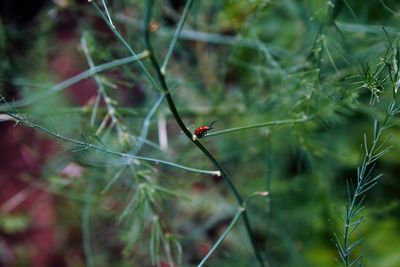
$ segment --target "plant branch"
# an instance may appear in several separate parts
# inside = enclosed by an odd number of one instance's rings
[[[105,2],[105,0],[102,0],[102,3],[104,7],[106,14],[110,24],[114,29],[115,27],[111,18],[109,11]]]
[[[234,217],[228,226],[223,233],[214,244],[207,254],[197,266],[198,267],[202,267],[208,259],[215,251],[222,242],[226,237],[232,229],[240,217],[243,212],[244,212],[244,208],[239,208]]]
[[[87,186],[85,195],[84,200],[84,205],[82,213],[82,228],[83,244],[83,248],[86,260],[86,263],[88,267],[90,267],[94,266],[93,263],[93,253],[90,241],[91,239],[91,226],[90,216],[93,202],[92,198],[93,198],[94,191],[96,179],[92,178],[94,177],[89,177],[88,186]]]
[[[219,171],[224,180],[235,197],[239,207],[243,207],[244,202],[238,191],[232,181],[229,175],[216,159],[212,155],[199,141],[195,139],[182,120],[172,97],[168,86],[166,82],[165,77],[161,71],[159,63],[155,56],[150,40],[150,32],[148,26],[150,22],[152,15],[152,9],[154,4],[154,0],[147,0],[147,8],[144,20],[144,28],[145,44],[149,53],[150,61],[152,64],[165,95],[169,108],[175,119],[177,123],[186,136],[201,150],[214,165]],[[257,259],[260,266],[263,267],[265,266],[260,252],[257,248],[246,210],[243,210],[243,216],[245,227],[251,241],[255,255]]]
[[[313,116],[305,116],[304,118],[298,119],[281,120],[264,122],[265,123],[254,124],[246,126],[236,127],[223,130],[219,131],[215,131],[210,133],[208,133],[203,137],[208,137],[229,133],[253,129],[255,128],[259,128],[271,126],[276,126],[292,124],[297,124],[309,121],[313,119]]]
[[[23,107],[44,99],[49,96],[53,94],[63,90],[79,82],[96,74],[107,70],[113,68],[146,58],[150,55],[147,51],[142,52],[136,55],[123,58],[119,59],[99,65],[95,67],[82,72],[72,77],[57,84],[50,88],[45,92],[37,94],[28,98],[15,101],[12,103],[13,108]],[[9,106],[4,104],[0,106],[0,110],[6,110]]]
[[[158,164],[162,164],[182,169],[188,171],[199,173],[214,175],[219,175],[220,171],[212,171],[197,169],[185,166],[171,162],[159,159],[145,157],[133,155],[126,153],[119,152],[100,146],[89,143],[85,140],[81,141],[64,136],[63,136],[58,133],[53,132],[48,129],[20,117],[10,112],[6,111],[6,113],[10,116],[9,120],[15,121],[17,125],[20,123],[28,127],[36,129],[41,131],[60,140],[70,143],[75,144],[79,150],[91,149],[95,150],[112,155],[121,157],[128,160],[141,160],[151,162]]]
[[[150,122],[153,116],[154,115],[164,99],[164,94],[162,94],[152,108],[148,113],[144,121],[141,133],[138,139],[138,141],[135,145],[133,149],[131,150],[130,154],[135,155],[140,151],[144,144],[147,137],[148,131],[150,124]]]
[[[166,56],[160,69],[161,73],[165,75],[166,73],[166,68],[175,47],[178,39],[181,33],[188,14],[192,5],[193,1],[194,0],[187,0],[185,7],[182,14],[181,19],[180,19],[177,27],[172,40],[169,46],[169,48]]]
[[[132,55],[132,56],[136,56],[136,54],[132,48],[128,43],[122,36],[113,24],[112,25],[106,16],[105,16],[99,7],[94,0],[90,2],[92,3],[92,4],[103,20],[109,27],[113,33],[121,42],[128,50]],[[151,75],[147,69],[141,61],[142,60],[138,60],[138,63],[151,83],[155,88],[159,90],[159,86],[158,85]],[[105,5],[105,9],[107,8]],[[102,3],[105,4],[105,2]]]
[[[116,128],[119,136],[123,136],[122,135],[125,131],[125,127],[123,124],[121,127],[119,119],[116,116],[116,111],[114,107],[111,102],[112,102],[111,98],[108,95],[100,79],[97,75],[94,75],[94,79],[98,87],[99,96],[100,94],[104,100],[106,106],[107,112],[111,119],[112,125],[115,125]],[[95,65],[91,56],[89,50],[85,36],[83,35],[81,39],[81,46],[86,58],[90,68],[91,69],[95,68]],[[92,118],[95,118],[95,114],[97,110],[97,106],[99,102],[96,98],[96,102],[95,105],[93,109],[93,114]]]
[[[377,104],[384,84],[388,77],[392,77],[392,73],[393,69],[398,69],[397,61],[395,60],[391,64],[388,58],[388,52],[392,47],[391,42],[383,62],[383,66],[378,65],[373,72],[368,65],[363,69],[363,77],[364,87],[371,91],[371,99],[370,103],[374,110],[373,133],[369,144],[366,133],[364,136],[364,142],[361,147],[360,158],[357,168],[357,176],[355,188],[347,183],[348,202],[345,207],[344,214],[343,239],[341,240],[335,235],[337,248],[343,265],[349,267],[354,265],[361,266],[361,259],[362,255],[354,259],[352,255],[354,248],[360,244],[364,239],[360,239],[352,242],[351,235],[359,226],[364,221],[364,217],[360,215],[363,208],[362,204],[366,193],[378,183],[383,174],[374,174],[375,170],[376,161],[387,153],[391,147],[387,144],[390,138],[382,140],[383,131],[394,125],[391,121],[392,117],[399,113],[398,100],[398,92],[394,89],[391,101],[388,106],[385,117],[381,122],[378,115],[378,109]],[[397,80],[390,79],[393,88]],[[396,57],[396,53],[392,56]],[[397,72],[393,74],[397,75]]]

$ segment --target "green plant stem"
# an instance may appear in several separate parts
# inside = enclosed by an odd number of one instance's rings
[[[349,183],[347,186],[348,188],[348,202],[345,209],[345,213],[343,235],[343,240],[341,243],[340,239],[336,233],[334,234],[338,251],[344,266],[349,267],[360,263],[362,255],[352,260],[352,251],[365,239],[360,239],[351,243],[350,236],[355,230],[364,220],[364,216],[358,217],[363,208],[362,204],[365,197],[365,193],[377,184],[379,179],[384,175],[380,174],[373,176],[372,174],[375,165],[374,162],[388,152],[391,147],[384,147],[387,141],[388,140],[381,142],[382,132],[390,126],[388,125],[391,117],[398,111],[396,107],[396,96],[395,96],[388,108],[387,114],[381,125],[378,123],[378,115],[375,113],[374,122],[374,127],[372,143],[368,149],[367,138],[364,134],[364,147],[365,151],[362,160],[357,168],[357,182],[354,191],[351,192]]]
[[[243,208],[239,208],[239,209],[230,223],[223,233],[214,244],[207,254],[197,266],[198,267],[202,267],[208,259],[215,251],[222,242],[230,232],[240,217],[244,210]]]
[[[138,139],[138,141],[135,145],[130,154],[136,155],[141,149],[142,148],[147,137],[149,126],[150,128],[150,122],[153,116],[154,115],[161,104],[164,98],[164,94],[162,94],[149,112],[146,117],[144,121],[141,133]]]
[[[90,267],[94,266],[93,263],[93,256],[91,244],[90,240],[91,238],[90,215],[93,201],[92,199],[93,197],[96,179],[92,178],[94,177],[89,177],[88,185],[86,189],[85,197],[84,198],[84,205],[82,215],[82,226],[83,244],[84,252],[87,266]]]
[[[256,124],[245,126],[226,129],[224,130],[211,132],[205,135],[204,137],[209,137],[223,134],[235,132],[240,131],[248,130],[252,129],[257,128],[272,126],[276,126],[292,124],[297,124],[301,123],[306,122],[312,119],[312,116],[307,116],[305,117],[300,119],[296,119],[282,120],[272,121]]]
[[[182,29],[182,30],[178,38],[180,40],[186,40],[190,41],[201,42],[218,45],[222,45],[244,47],[261,51],[266,48],[275,54],[283,55],[283,54],[288,56],[290,52],[286,50],[281,47],[275,46],[269,44],[267,45],[258,40],[238,36],[234,36],[215,33],[199,31],[190,29]],[[128,16],[121,14],[115,16],[116,20],[129,24],[132,27],[138,28],[137,25],[141,24],[141,21]],[[176,30],[166,26],[165,25],[154,33],[161,37],[167,36],[169,37],[174,35],[176,32]],[[391,30],[395,33],[394,29]]]
[[[128,166],[129,165],[125,165],[118,171],[116,172],[106,185],[101,192],[102,193],[106,193],[111,187],[121,176],[124,172]]]
[[[106,14],[110,24],[114,29],[115,27],[113,23],[109,12],[107,6],[105,2],[105,0],[102,0],[102,3],[104,7]]]
[[[88,70],[84,71],[79,74],[61,82],[55,85],[49,89],[45,92],[37,94],[28,98],[19,100],[12,103],[12,107],[15,108],[26,106],[36,102],[42,100],[51,95],[58,92],[63,90],[77,83],[98,73],[113,68],[146,58],[150,54],[146,51],[143,52],[136,55],[123,58],[115,60],[114,61],[102,64]],[[1,110],[7,110],[8,106],[3,104],[0,107]]]
[[[89,143],[86,140],[82,141],[77,140],[67,137],[61,135],[57,133],[51,131],[39,125],[33,123],[21,118],[14,114],[7,112],[7,113],[16,123],[20,123],[28,127],[36,129],[41,131],[60,140],[74,144],[78,146],[82,149],[91,149],[103,152],[111,155],[118,156],[123,158],[133,160],[131,159],[147,161],[159,164],[169,165],[170,166],[179,168],[184,170],[193,172],[206,174],[217,175],[221,172],[217,171],[211,171],[192,168],[164,160],[145,157],[133,155],[126,153],[119,152]]]
[[[121,42],[128,50],[132,55],[132,56],[136,56],[136,54],[132,48],[115,27],[114,27],[103,13],[99,7],[94,0],[91,1],[91,2],[103,20],[109,27],[113,33]],[[160,90],[159,86],[158,85],[153,78],[147,69],[141,61],[142,60],[138,60],[139,65],[142,69],[149,80],[156,89]],[[107,9],[106,5],[104,9]],[[102,3],[105,4],[105,2]]]
[[[152,64],[156,73],[158,79],[165,94],[166,99],[170,110],[174,117],[177,123],[186,136],[201,150],[220,172],[220,176],[222,176],[231,191],[235,197],[239,207],[244,207],[244,202],[238,191],[232,181],[229,175],[220,164],[212,155],[198,140],[194,139],[192,133],[188,129],[182,120],[177,110],[164,76],[161,71],[160,66],[155,56],[150,40],[150,32],[147,26],[149,25],[152,14],[152,9],[154,4],[154,0],[148,0],[146,12],[144,20],[145,38],[145,44],[150,54],[150,61]],[[245,225],[245,228],[248,234],[253,247],[254,252],[260,266],[263,267],[265,266],[260,252],[257,247],[246,210],[243,210],[243,217]]]
[[[161,73],[165,75],[166,71],[166,68],[175,47],[178,39],[182,31],[183,27],[188,15],[193,2],[193,0],[187,0],[185,7],[182,14],[181,19],[180,19],[177,27],[172,40],[169,46],[169,48],[165,58],[162,65],[160,69]]]
[[[116,115],[116,111],[114,107],[111,102],[111,98],[108,95],[98,75],[94,75],[94,79],[98,88],[98,94],[101,95],[105,103],[107,111],[107,113],[110,117],[113,125],[115,125],[116,128],[119,136],[121,136],[125,131],[125,126],[121,125],[119,120]],[[81,41],[81,46],[86,58],[90,68],[91,69],[95,68],[95,65],[91,56],[89,50],[85,36],[82,36]],[[95,115],[92,115],[93,120],[94,120],[98,105],[99,102],[97,97],[93,110],[93,114]]]
[[[183,108],[179,110],[181,117],[189,118],[194,117],[207,117],[211,116],[225,118],[241,117],[245,117],[249,114],[243,113],[237,113],[231,110],[225,111],[216,111],[213,109],[205,111],[198,111],[190,109],[185,109]],[[78,114],[82,113],[87,114],[91,111],[87,106],[82,107],[78,107],[74,107],[60,108],[56,108],[51,111],[51,115],[53,116],[69,114]],[[118,113],[123,116],[130,117],[139,117],[143,118],[147,117],[149,112],[148,108],[144,109],[138,108],[134,110],[128,107],[118,107]],[[103,107],[99,107],[97,112],[101,114],[99,115],[107,114],[107,109]],[[44,111],[35,111],[35,115],[39,116],[42,115],[48,115],[48,112]],[[273,120],[265,123],[271,123],[271,125],[266,125],[266,127],[271,126],[278,125],[276,126],[286,125],[285,123],[279,124],[275,124]],[[265,115],[266,116],[268,115],[267,111],[262,113],[258,113],[257,115],[261,116]],[[166,113],[164,115],[168,118],[174,116],[170,113]],[[364,114],[371,114],[366,112],[365,112],[361,110]],[[288,122],[288,126],[289,125],[294,123]]]

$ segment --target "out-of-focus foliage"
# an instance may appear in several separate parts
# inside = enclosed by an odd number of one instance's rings
[[[355,179],[364,133],[371,137],[375,110],[369,105],[371,93],[364,78],[367,64],[373,69],[381,63],[391,42],[396,50],[399,37],[400,4],[396,1],[250,0],[194,1],[185,26],[166,71],[166,77],[178,109],[185,123],[195,127],[216,121],[213,131],[271,121],[310,118],[302,123],[258,128],[207,137],[201,140],[230,173],[237,188],[246,199],[255,192],[269,191],[268,197],[250,199],[248,211],[260,247],[269,266],[336,266],[338,256],[332,233],[343,227],[333,206],[340,210],[347,202],[347,181]],[[49,2],[35,20],[28,40],[24,31],[12,24],[0,23],[0,42],[2,94],[14,112],[54,133],[74,139],[81,144],[63,142],[37,177],[20,178],[54,195],[56,218],[53,227],[58,239],[57,251],[65,257],[67,251],[81,251],[75,266],[143,266],[196,266],[212,246],[235,215],[237,206],[225,185],[217,176],[192,172],[172,166],[106,154],[102,149],[122,152],[175,163],[197,169],[210,170],[214,168],[181,132],[165,103],[155,105],[162,95],[149,81],[137,61],[101,72],[70,87],[62,88],[58,83],[90,68],[91,62],[96,66],[129,56],[129,52],[102,21],[91,4],[65,0]],[[399,239],[399,190],[400,138],[398,124],[394,125],[383,133],[393,147],[386,155],[378,160],[375,168],[384,175],[379,184],[369,192],[364,204],[366,220],[354,234],[355,239],[365,237],[365,241],[355,251],[363,253],[366,266],[400,267],[400,257],[396,250]],[[111,1],[108,6],[113,23],[138,55],[145,50],[142,27],[146,1]],[[162,61],[167,51],[186,1],[156,1],[153,22],[155,29],[151,36],[157,57]],[[248,238],[240,221],[208,262],[209,266],[257,266]],[[29,218],[9,213],[0,219],[0,232],[6,232],[12,245],[12,233],[22,231],[32,222]],[[383,120],[391,95],[391,88],[375,87],[381,91],[376,116]],[[146,57],[141,60],[151,76],[156,77]],[[101,149],[93,150],[85,144],[92,144]]]
[[[28,220],[27,216],[19,215],[2,215],[0,223],[1,230],[7,233],[11,234],[15,233],[22,232],[26,229],[29,224],[29,220]]]

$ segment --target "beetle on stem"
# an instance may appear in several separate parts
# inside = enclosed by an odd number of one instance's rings
[[[195,129],[194,134],[192,140],[193,138],[193,142],[194,141],[201,138],[207,134],[207,132],[213,129],[213,127],[212,127],[215,122],[214,120],[210,125],[204,125],[199,127]]]

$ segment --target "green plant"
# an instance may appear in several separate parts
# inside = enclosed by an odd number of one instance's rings
[[[82,230],[83,248],[87,266],[230,266],[285,266],[334,266],[335,248],[329,243],[327,218],[335,218],[331,213],[331,204],[341,205],[343,193],[350,195],[343,223],[334,221],[335,227],[345,227],[335,235],[340,257],[346,267],[359,263],[355,249],[360,242],[350,234],[363,220],[360,215],[363,204],[373,212],[373,204],[363,202],[363,196],[380,178],[375,169],[388,173],[386,181],[396,184],[395,171],[388,167],[399,163],[396,151],[385,155],[390,146],[398,144],[397,127],[391,120],[397,112],[398,60],[395,3],[376,1],[246,1],[163,1],[113,1],[97,0],[84,5],[69,4],[67,11],[73,13],[79,37],[72,47],[73,54],[89,69],[48,87],[44,81],[53,78],[36,66],[29,72],[18,74],[10,82],[20,89],[21,100],[3,99],[1,119],[30,127],[60,141],[66,147],[48,164],[41,180],[45,189],[66,198],[72,210],[63,205],[59,216],[69,217],[76,210],[82,211],[78,221]],[[80,107],[68,98],[67,90],[90,78],[98,91]],[[370,117],[374,118],[374,130],[365,139],[361,161],[357,163],[359,133],[369,129]],[[358,166],[359,173],[354,189],[343,190],[343,178]],[[70,163],[86,170],[75,179],[67,179],[60,173]],[[206,125],[215,120],[214,129],[201,138],[194,138],[193,126]],[[50,35],[39,58],[58,53]],[[397,204],[389,195],[373,198],[388,200],[388,204],[376,204],[393,213]],[[381,227],[383,236],[393,237],[393,227]],[[392,43],[383,61],[377,60],[386,50],[387,34]],[[387,86],[392,86],[392,102],[388,102]],[[374,17],[369,14],[378,7],[386,6]],[[366,237],[371,235],[368,224],[363,224]],[[388,118],[381,110],[387,103],[389,107]],[[374,25],[386,23],[386,33]],[[388,132],[394,135],[391,140],[383,136]],[[380,252],[371,262],[386,255]],[[399,222],[394,214],[389,223]],[[63,230],[71,226],[61,222]],[[358,66],[363,66],[360,79]],[[369,88],[371,99],[364,91]]]
[[[372,139],[368,141],[367,134],[364,134],[364,142],[361,149],[360,158],[357,168],[357,180],[353,183],[351,179],[347,184],[348,197],[348,201],[345,206],[343,216],[339,215],[344,225],[343,231],[339,234],[335,233],[335,240],[339,255],[341,264],[346,267],[355,266],[362,266],[361,260],[364,254],[358,253],[359,256],[354,256],[356,247],[362,243],[364,239],[363,237],[352,242],[352,237],[355,230],[366,220],[362,214],[366,193],[378,184],[384,173],[376,173],[376,162],[386,154],[394,146],[388,145],[391,136],[385,138],[383,135],[384,131],[396,124],[395,116],[400,113],[400,108],[398,107],[399,71],[399,59],[398,46],[391,43],[391,39],[388,35],[389,41],[388,51],[373,71],[367,64],[363,69],[362,76],[362,88],[368,89],[371,94],[370,104],[374,111]],[[387,98],[387,94],[391,96],[389,101],[385,99],[381,99],[387,106],[386,115],[381,123],[378,114],[379,111],[376,105],[380,104],[380,98],[382,94]],[[388,92],[385,88],[391,88]]]

